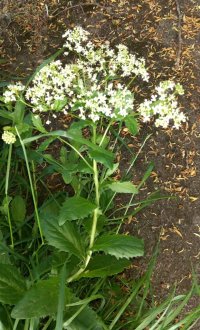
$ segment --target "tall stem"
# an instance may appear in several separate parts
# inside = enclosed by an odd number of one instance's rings
[[[9,147],[8,157],[7,166],[6,175],[5,184],[5,188],[6,204],[7,216],[9,225],[10,235],[11,243],[11,247],[14,248],[14,244],[12,228],[10,213],[9,206],[8,190],[9,182],[10,173],[11,163],[12,148],[12,144],[10,144]]]
[[[93,161],[93,167],[94,175],[95,193],[95,199],[97,207],[94,211],[93,216],[93,220],[91,232],[90,238],[90,242],[89,247],[91,251],[92,248],[94,243],[96,232],[97,223],[99,210],[99,197],[100,199],[99,192],[99,187],[98,174],[97,163],[94,159]]]
[[[89,250],[90,248],[89,254],[90,256],[89,261],[93,252],[91,250],[94,244],[94,243],[96,232],[97,223],[99,210],[99,198],[100,200],[99,191],[99,186],[98,169],[96,160],[93,159],[93,176],[95,188],[95,194],[96,208],[94,211],[93,216],[93,220],[91,232],[90,239]],[[93,130],[93,143],[96,143],[96,128],[94,125]],[[89,260],[88,263],[86,260],[87,264],[88,264]]]
[[[20,141],[24,155],[25,160],[28,174],[30,186],[33,200],[35,212],[35,215],[36,217],[39,230],[41,239],[42,240],[42,244],[44,244],[43,236],[39,216],[37,204],[36,195],[34,189],[33,181],[31,175],[28,159],[25,147],[20,135],[16,126],[15,125],[15,129]]]
[[[87,266],[92,256],[92,249],[93,247],[96,234],[96,230],[97,226],[99,211],[99,202],[100,198],[99,189],[99,176],[97,164],[96,160],[93,159],[93,175],[95,190],[95,198],[96,206],[97,206],[94,211],[93,216],[92,228],[91,230],[89,247],[86,259],[85,260],[84,266],[78,270],[78,272],[71,276],[67,281],[68,283],[71,282],[76,279],[83,273]],[[96,143],[96,127],[93,127],[93,143]]]

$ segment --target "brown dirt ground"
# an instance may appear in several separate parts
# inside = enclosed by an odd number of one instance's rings
[[[138,150],[143,140],[147,134],[152,134],[139,157],[132,174],[137,178],[141,177],[150,161],[154,161],[155,169],[143,190],[144,194],[159,188],[163,194],[177,195],[177,200],[165,200],[157,202],[152,206],[139,213],[124,226],[125,231],[136,234],[145,239],[146,257],[133,264],[133,269],[128,272],[127,276],[133,276],[135,270],[141,274],[144,270],[157,241],[160,237],[160,252],[153,280],[156,296],[161,297],[167,294],[176,281],[179,292],[188,289],[191,283],[191,264],[199,276],[200,238],[200,200],[199,196],[200,178],[200,115],[199,108],[200,72],[199,68],[200,62],[200,0],[139,0],[102,0],[98,1],[76,0],[72,1],[56,0],[36,1],[14,0],[3,0],[0,4],[0,43],[1,51],[0,56],[2,68],[0,80],[15,76],[26,76],[49,55],[62,45],[61,35],[67,28],[79,25],[91,32],[92,38],[103,41],[110,40],[112,44],[124,43],[139,55],[145,57],[151,76],[151,88],[160,81],[166,79],[173,79],[182,83],[186,93],[180,100],[181,106],[188,117],[188,123],[179,131],[156,129],[149,125],[144,126],[139,137],[135,138],[126,135],[134,150]],[[148,91],[137,89],[142,99],[148,95]],[[124,151],[121,156],[122,162],[127,163],[128,154]],[[192,305],[197,303],[194,298]]]

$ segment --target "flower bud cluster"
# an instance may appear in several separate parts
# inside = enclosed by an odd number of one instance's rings
[[[151,100],[146,100],[140,105],[138,110],[143,119],[143,122],[149,122],[152,116],[156,116],[155,125],[157,127],[162,126],[160,127],[167,128],[172,120],[173,123],[173,127],[178,129],[181,125],[181,123],[186,121],[186,116],[180,111],[178,107],[178,103],[176,99],[176,95],[182,95],[184,92],[182,87],[180,84],[176,84],[172,81],[164,81],[159,84],[156,88],[156,94],[151,96]]]
[[[68,97],[73,94],[72,88],[76,75],[73,65],[67,65],[63,66],[60,60],[51,62],[49,65],[44,66],[34,78],[32,86],[27,89],[25,96],[28,101],[34,106],[33,111],[46,112],[44,111],[54,110],[56,111],[58,107],[59,101],[63,102],[63,107],[66,102]]]
[[[16,138],[14,134],[13,133],[8,131],[4,131],[4,133],[2,135],[2,140],[7,144],[12,144],[16,142]]]
[[[15,83],[17,84],[11,84],[7,86],[7,90],[5,91],[3,95],[4,99],[4,101],[5,103],[14,102],[16,101],[21,91],[22,92],[25,88],[25,86],[20,82]]]

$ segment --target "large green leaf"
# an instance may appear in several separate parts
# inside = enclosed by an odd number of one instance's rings
[[[84,273],[80,276],[89,278],[96,277],[104,277],[109,276],[120,273],[121,272],[131,264],[131,262],[124,258],[119,260],[114,257],[115,256],[107,255],[97,255],[92,258],[92,259],[84,272]]]
[[[63,225],[61,227],[58,223],[58,219],[57,219],[53,217],[46,217],[48,218],[42,220],[42,226],[44,234],[49,244],[57,248],[61,251],[68,252],[75,255],[81,259],[84,257],[84,251],[80,234],[77,230],[73,223],[69,222],[67,222]]]
[[[26,212],[26,207],[25,200],[19,195],[18,195],[14,197],[14,198],[11,202],[11,212],[13,220],[17,223],[23,222],[25,218]]]
[[[13,327],[11,325],[9,312],[8,314],[7,310],[7,306],[6,306],[2,304],[0,304],[0,329],[3,330],[13,330]]]
[[[59,286],[59,277],[55,277],[46,280],[42,280],[35,284],[26,292],[24,296],[16,305],[13,309],[11,314],[12,318],[27,319],[34,317],[38,317],[53,316],[56,314],[58,304]],[[69,303],[71,299],[71,293],[69,289],[65,287],[65,303]]]
[[[78,196],[74,196],[74,197],[67,198],[67,199],[63,204],[60,211],[59,219],[59,223],[60,225],[64,224],[67,220],[72,220],[81,219],[86,217],[92,212],[93,212],[96,207],[96,205],[92,203],[88,200],[84,198]]]
[[[7,304],[16,304],[22,297],[26,289],[26,285],[24,280],[21,276],[18,271],[14,266],[7,264],[0,263],[0,302]]]
[[[61,251],[67,252],[73,254],[82,259],[84,255],[84,249],[82,244],[82,240],[77,228],[71,222],[67,222],[61,226],[58,223],[58,216],[59,208],[57,204],[51,201],[47,206],[44,207],[40,214],[40,216],[43,232],[49,244],[57,248]]]
[[[133,185],[130,181],[126,181],[124,182],[114,182],[110,184],[106,185],[106,187],[107,187],[113,191],[117,193],[126,193],[137,194],[138,192],[138,191],[135,185]]]
[[[107,234],[109,235],[104,235],[96,239],[93,249],[95,251],[102,251],[106,253],[114,256],[118,259],[119,258],[130,258],[134,257],[143,256],[144,252],[144,244],[142,240],[138,238],[131,236],[117,234],[115,235],[111,235]]]
[[[102,150],[91,150],[89,153],[91,157],[92,158],[96,160],[97,162],[101,163],[107,167],[111,169],[113,167],[114,155],[112,154],[108,154],[103,151],[105,150],[106,152],[106,150],[102,148]]]

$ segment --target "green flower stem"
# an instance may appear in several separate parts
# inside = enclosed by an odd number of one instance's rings
[[[9,226],[10,234],[11,244],[11,248],[14,248],[14,244],[12,228],[10,213],[9,207],[8,190],[9,183],[10,171],[11,164],[12,148],[12,144],[10,144],[9,147],[8,157],[7,164],[6,176],[5,183],[5,189],[6,203],[7,215]]]
[[[24,155],[27,169],[29,180],[31,190],[34,206],[36,218],[39,230],[42,243],[43,245],[44,243],[44,242],[42,230],[39,217],[38,209],[37,204],[36,197],[34,189],[34,187],[32,179],[29,165],[28,160],[28,159],[25,147],[20,135],[16,126],[15,125],[15,129],[20,141]]]
[[[16,330],[19,322],[20,320],[21,319],[16,319],[13,326],[13,330]]]
[[[42,330],[47,330],[53,319],[54,318],[49,318],[45,325],[43,326]]]
[[[30,320],[28,319],[25,320],[24,330],[29,330]]]
[[[110,122],[107,127],[101,140],[99,146],[101,146],[105,138],[112,123],[113,122]]]
[[[96,234],[96,230],[97,226],[99,211],[99,203],[100,199],[99,188],[99,175],[98,170],[97,163],[94,159],[93,162],[93,174],[95,189],[95,199],[97,207],[95,209],[93,215],[93,220],[91,232],[90,237],[89,249],[85,260],[84,267],[80,268],[79,271],[69,278],[67,281],[69,283],[76,279],[83,273],[87,266],[92,256],[92,249],[93,247]],[[96,143],[96,127],[93,127],[93,143]]]
[[[99,186],[98,169],[96,160],[93,160],[93,174],[95,189],[95,199],[97,207],[94,211],[93,216],[92,230],[91,231],[89,249],[89,256],[86,260],[87,265],[88,264],[91,257],[92,253],[92,251],[91,251],[94,244],[94,243],[96,232],[97,223],[99,211],[99,200],[100,202]],[[96,127],[94,127],[93,130],[93,142],[96,143]],[[104,136],[102,139],[106,138],[105,137],[105,133]],[[87,260],[88,258],[89,258],[89,260]]]

